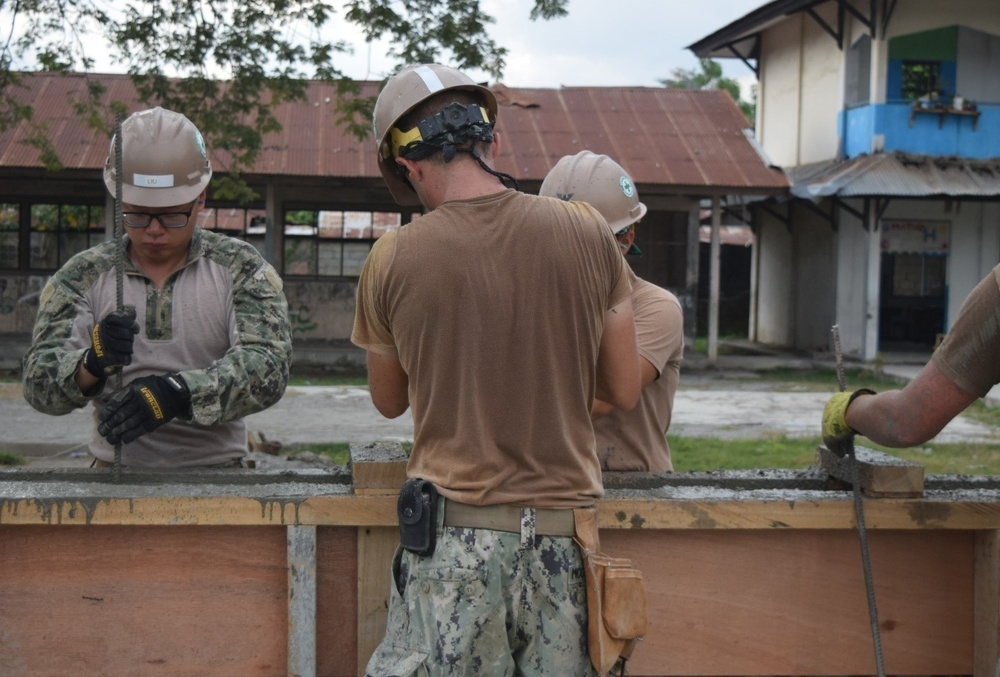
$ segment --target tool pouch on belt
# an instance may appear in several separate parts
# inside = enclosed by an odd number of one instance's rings
[[[645,634],[647,627],[647,604],[643,576],[630,559],[609,557],[600,552],[596,509],[574,509],[576,540],[582,552],[587,590],[588,625],[588,645],[591,662],[600,675],[605,675],[614,665],[619,657],[628,659],[635,645]]]
[[[429,556],[434,552],[437,522],[436,517],[438,498],[438,492],[431,482],[418,478],[406,480],[399,494],[397,508],[400,538],[400,542],[403,548],[418,555]]]

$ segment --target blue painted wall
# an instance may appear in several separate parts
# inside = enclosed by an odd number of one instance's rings
[[[973,118],[946,114],[941,120],[937,114],[923,113],[912,115],[912,106],[907,103],[890,103],[854,107],[842,112],[838,123],[844,154],[848,158],[871,152],[873,136],[884,135],[883,150],[934,155],[953,155],[977,159],[1000,157],[1000,104],[979,104],[980,117],[974,126]]]

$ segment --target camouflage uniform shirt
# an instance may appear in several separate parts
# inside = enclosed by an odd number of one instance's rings
[[[129,466],[172,467],[216,465],[244,457],[248,449],[243,417],[271,406],[285,393],[291,357],[290,325],[280,277],[251,245],[216,233],[195,229],[186,264],[159,288],[125,257],[124,304],[136,306],[140,333],[136,336],[132,363],[123,369],[123,384],[145,375],[180,372],[192,394],[192,419],[178,418],[122,447],[122,463]],[[24,398],[39,411],[60,416],[94,401],[94,418],[119,381],[113,375],[97,393],[82,394],[73,377],[90,343],[91,328],[116,306],[115,242],[107,242],[74,256],[48,281],[42,293],[31,346],[23,361]],[[89,449],[97,458],[112,461],[115,449],[96,433],[96,422]]]

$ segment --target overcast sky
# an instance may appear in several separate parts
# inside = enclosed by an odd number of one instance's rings
[[[686,47],[765,4],[769,0],[568,0],[568,17],[546,21],[530,21],[529,16],[535,0],[481,0],[484,11],[497,19],[490,32],[498,44],[509,49],[503,82],[509,86],[526,87],[659,85],[658,80],[669,77],[675,68],[694,69],[698,60]],[[327,40],[344,40],[356,46],[354,55],[337,55],[334,62],[348,76],[358,79],[381,79],[392,70],[386,43],[365,45],[359,31],[338,21],[339,15],[320,33]],[[738,59],[722,59],[721,63],[726,76],[740,80],[745,92],[754,79],[752,71]],[[96,60],[94,70],[98,72],[124,72],[121,66],[110,62],[105,47],[88,48],[88,54]],[[0,11],[0,26],[10,20],[9,7]],[[486,74],[469,73],[479,80],[489,80]],[[19,63],[14,66],[31,69],[34,65]]]
[[[532,21],[528,17],[535,0],[481,0],[484,10],[497,19],[490,33],[498,43],[509,50],[503,82],[509,86],[526,87],[659,85],[658,80],[669,76],[674,68],[696,69],[698,60],[686,47],[765,4],[768,0],[569,0],[569,16],[560,19]],[[383,76],[387,65],[384,46],[374,45],[370,51],[361,45],[349,61],[348,74],[358,78]],[[722,59],[724,74],[748,84],[755,80],[752,71],[738,59]]]

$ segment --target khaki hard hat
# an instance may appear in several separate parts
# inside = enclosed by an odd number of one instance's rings
[[[614,234],[642,219],[648,210],[639,199],[637,190],[631,178],[623,168],[608,156],[584,150],[575,155],[562,157],[544,179],[538,194],[562,199],[587,202],[602,214]]]
[[[420,200],[408,182],[403,179],[397,170],[392,146],[391,131],[402,117],[429,97],[446,90],[464,90],[472,92],[481,97],[492,120],[496,119],[498,109],[495,95],[486,87],[478,84],[465,74],[448,66],[437,64],[410,65],[388,80],[376,101],[373,118],[374,136],[377,146],[377,160],[380,171],[393,198],[402,206],[420,205]]]
[[[122,144],[122,201],[128,204],[151,208],[163,208],[183,205],[193,202],[205,190],[213,174],[202,135],[192,122],[182,114],[157,107],[132,114],[121,124]],[[104,173],[104,181],[112,196],[116,196],[116,179],[115,138],[113,136]]]

